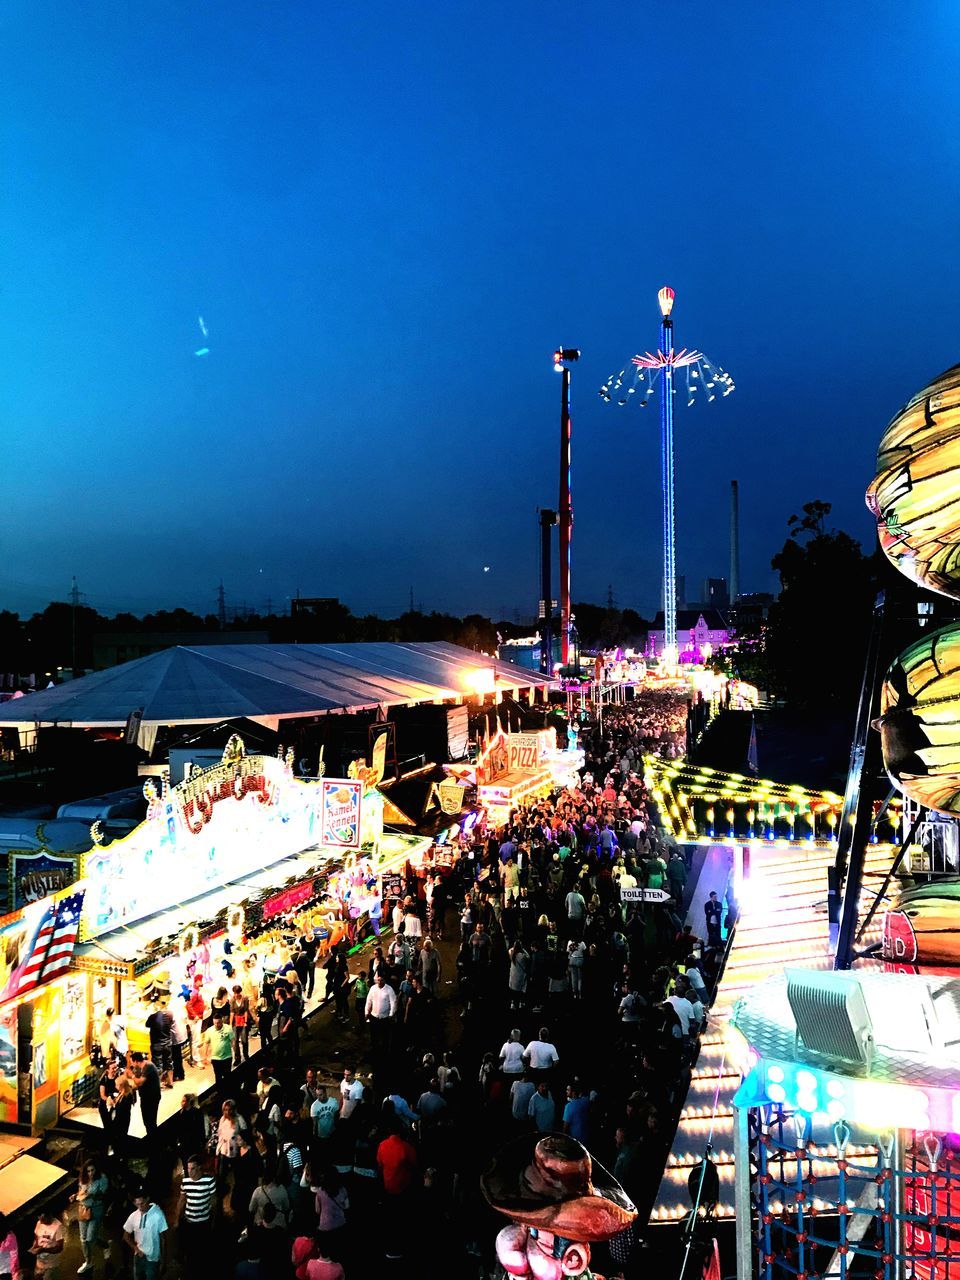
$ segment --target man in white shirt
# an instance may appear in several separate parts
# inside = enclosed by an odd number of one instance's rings
[[[503,1045],[499,1054],[501,1068],[504,1074],[513,1076],[520,1075],[524,1070],[524,1048],[521,1042],[521,1033],[518,1028],[511,1031],[509,1039]]]
[[[694,1016],[693,1006],[683,995],[675,994],[668,997],[665,1003],[673,1009],[679,1022],[679,1037],[687,1037],[690,1033],[690,1029]],[[674,1035],[677,1035],[677,1031],[674,1027]]]
[[[397,997],[393,988],[386,983],[382,972],[378,972],[367,996],[365,1007],[366,1020],[371,1029],[371,1045],[374,1056],[385,1054],[389,1051],[391,1030],[397,1006]]]
[[[549,1039],[549,1029],[543,1026],[539,1031],[539,1038],[531,1041],[523,1051],[523,1058],[528,1068],[535,1078],[542,1076],[551,1071],[559,1063],[559,1056],[555,1047]]]
[[[685,976],[692,990],[701,1002],[705,999],[707,992],[703,976],[700,971],[696,966],[691,964],[686,967]]]
[[[340,1117],[344,1120],[349,1119],[363,1095],[363,1085],[350,1068],[345,1068],[340,1086],[341,1103],[340,1108]]]
[[[139,1189],[134,1198],[135,1208],[123,1225],[124,1241],[134,1252],[134,1280],[156,1280],[165,1267],[167,1221],[162,1210],[154,1203],[144,1189]]]
[[[519,1125],[526,1126],[529,1116],[529,1106],[530,1100],[536,1091],[536,1084],[525,1075],[513,1081],[510,1091],[512,1117]]]

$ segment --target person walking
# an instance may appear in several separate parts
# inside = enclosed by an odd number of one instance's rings
[[[305,999],[312,999],[315,987],[316,968],[319,943],[312,926],[309,922],[304,924],[299,943],[301,952],[305,953],[309,961],[304,986]]]
[[[529,1104],[538,1087],[525,1072],[522,1076],[514,1077],[510,1089],[511,1114],[516,1128],[526,1131],[529,1127]]]
[[[7,1280],[21,1280],[22,1273],[20,1265],[19,1244],[16,1234],[12,1228],[5,1214],[0,1213],[0,1276]]]
[[[262,1048],[268,1047],[273,1039],[273,1025],[276,1012],[271,990],[265,986],[262,986],[256,1002],[256,1011],[260,1044]]]
[[[62,1222],[52,1209],[45,1207],[40,1212],[34,1232],[34,1239],[28,1251],[35,1258],[34,1275],[49,1280],[57,1280],[60,1273],[60,1263],[65,1241]]]
[[[358,1029],[362,1036],[366,1031],[365,1014],[366,999],[370,989],[370,985],[365,973],[361,970],[357,975],[353,988],[354,1004]]]
[[[520,1076],[525,1071],[524,1054],[524,1049],[519,1028],[515,1028],[511,1032],[507,1041],[502,1045],[499,1056],[500,1068],[504,1075],[514,1077]]]
[[[203,1152],[207,1150],[210,1132],[210,1123],[207,1115],[199,1106],[196,1094],[188,1093],[181,1098],[175,1126],[177,1149],[185,1172],[191,1156],[198,1152]]]
[[[130,1055],[133,1069],[134,1085],[136,1089],[147,1140],[151,1144],[155,1142],[158,1129],[158,1112],[161,1099],[161,1075],[155,1062],[146,1059],[144,1054],[137,1052]]]
[[[204,1034],[204,1043],[214,1073],[217,1091],[221,1092],[226,1088],[231,1073],[234,1032],[226,1021],[229,1011],[229,1004],[226,1015],[218,1009],[211,1025]]]
[[[222,1104],[221,1115],[217,1125],[215,1149],[216,1159],[216,1170],[221,1193],[225,1191],[226,1182],[240,1155],[240,1138],[247,1135],[248,1127],[245,1120],[237,1113],[235,1100],[227,1099]]]
[[[523,1051],[523,1060],[535,1079],[544,1077],[555,1068],[559,1061],[559,1056],[555,1046],[549,1038],[550,1034],[548,1027],[541,1027],[537,1039],[531,1040]]]
[[[685,861],[679,850],[675,848],[672,852],[666,868],[666,876],[670,892],[682,916],[682,910],[688,873]]]
[[[576,888],[572,888],[567,894],[565,900],[565,907],[567,918],[568,935],[578,940],[582,937],[586,914],[586,905],[584,897]]]
[[[277,1063],[289,1066],[296,1064],[299,1053],[299,1026],[303,1010],[303,1003],[286,984],[277,984],[276,997],[278,1006],[277,1029]]]
[[[336,1123],[340,1113],[340,1101],[338,1096],[331,1096],[325,1085],[320,1085],[317,1097],[310,1108],[310,1113],[313,1138],[322,1146],[329,1143],[334,1134]]]
[[[383,974],[379,972],[368,994],[365,1009],[366,1018],[371,1030],[373,1056],[382,1062],[390,1050],[391,1032],[397,1006],[397,998],[393,988],[386,984]]]
[[[183,1262],[183,1275],[187,1278],[203,1276],[211,1264],[215,1213],[217,1202],[217,1185],[215,1176],[204,1167],[200,1154],[188,1158],[182,1183],[177,1215],[178,1236]]]
[[[424,988],[432,997],[436,998],[438,994],[438,988],[442,975],[442,965],[439,953],[434,946],[430,937],[426,937],[417,962],[418,971]]]
[[[349,1020],[349,974],[346,959],[342,952],[338,951],[335,958],[332,974],[327,978],[331,987],[336,1009],[336,1018],[343,1024],[347,1024]]]
[[[249,1209],[254,1227],[283,1232],[288,1225],[290,1212],[290,1203],[285,1187],[276,1181],[274,1172],[268,1170],[263,1175],[259,1185],[252,1194],[249,1204]]]
[[[108,1147],[112,1145],[112,1136],[115,1104],[117,1092],[117,1084],[119,1073],[119,1063],[116,1057],[111,1057],[99,1079],[98,1094],[99,1092],[98,1109],[103,1129]]]
[[[236,1069],[249,1060],[249,1037],[252,1015],[249,998],[244,992],[241,984],[235,983],[232,989],[233,994],[230,1003],[230,1025],[233,1032],[233,1064]]]
[[[95,1159],[91,1158],[84,1162],[79,1175],[78,1188],[72,1199],[77,1205],[77,1214],[83,1261],[76,1274],[84,1274],[93,1270],[93,1245],[102,1243],[102,1227],[109,1188],[108,1180]],[[110,1253],[109,1244],[103,1244],[104,1259],[109,1258]],[[5,1273],[0,1263],[0,1277]]]
[[[162,1086],[168,1088],[173,1088],[173,1033],[174,1019],[164,1000],[145,1020],[150,1040],[150,1055],[158,1070]]]
[[[582,1000],[583,992],[583,974],[586,955],[586,946],[582,940],[572,939],[567,944],[567,955],[568,973],[571,993],[574,1000]]]
[[[129,1148],[129,1131],[132,1115],[132,1110],[137,1100],[137,1092],[129,1077],[125,1074],[117,1078],[117,1089],[113,1107],[113,1119],[110,1132],[110,1139],[115,1154],[122,1159],[126,1158]]]
[[[524,1007],[529,977],[530,963],[530,955],[523,943],[522,939],[518,938],[508,950],[508,956],[510,963],[508,982],[511,1009],[520,1009]]]
[[[133,1252],[133,1270],[134,1280],[156,1280],[165,1268],[167,1222],[162,1210],[153,1201],[146,1188],[139,1188],[134,1197],[134,1209],[123,1224],[123,1240]]]
[[[536,1086],[536,1090],[530,1098],[528,1106],[528,1116],[533,1122],[533,1126],[538,1133],[549,1133],[555,1128],[556,1112],[555,1103],[549,1091],[549,1086],[546,1080],[541,1078]]]
[[[707,932],[707,941],[709,946],[718,948],[722,946],[721,928],[722,912],[722,906],[716,891],[711,891],[704,907]]]

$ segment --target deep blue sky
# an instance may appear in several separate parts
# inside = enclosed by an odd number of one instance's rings
[[[292,593],[338,595],[356,610],[400,611],[412,589],[425,608],[530,610],[536,595],[536,506],[556,504],[558,381],[548,357],[557,341],[584,349],[575,377],[575,596],[655,608],[660,576],[657,418],[601,403],[596,388],[635,351],[656,344],[658,286],[674,285],[678,345],[697,344],[736,376],[736,394],[679,415],[679,569],[692,581],[727,570],[728,480],[741,480],[744,589],[768,589],[787,516],[813,497],[832,501],[837,524],[872,539],[862,497],[883,425],[909,394],[960,356],[957,244],[960,20],[952,3],[665,4],[432,0],[418,5],[166,0],[144,4],[7,1],[0,13],[0,420],[4,482],[0,516],[0,604],[27,612],[67,593],[73,573],[91,604],[108,611],[179,603],[208,612],[222,577],[230,603],[277,604]],[[207,320],[211,355],[197,359],[199,313]]]

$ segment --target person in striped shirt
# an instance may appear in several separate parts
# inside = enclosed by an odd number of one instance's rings
[[[179,1239],[183,1257],[185,1277],[201,1276],[210,1263],[217,1185],[215,1176],[206,1170],[200,1156],[193,1156],[188,1159],[186,1172],[182,1180],[178,1212]]]

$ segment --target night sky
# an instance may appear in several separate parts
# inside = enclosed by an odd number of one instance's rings
[[[67,593],[74,573],[89,603],[106,612],[179,604],[210,613],[222,577],[229,604],[283,607],[291,594],[338,595],[357,612],[399,613],[413,596],[426,609],[532,612],[536,595],[537,505],[556,506],[559,381],[549,357],[558,342],[584,350],[574,374],[574,597],[655,609],[660,579],[658,422],[654,410],[618,409],[596,395],[605,376],[657,340],[657,288],[674,286],[677,346],[698,345],[736,378],[732,397],[687,412],[677,396],[679,569],[690,582],[727,571],[728,481],[741,480],[742,589],[767,590],[788,515],[814,497],[833,502],[836,524],[872,541],[863,495],[883,426],[909,395],[960,356],[957,244],[960,20],[952,3],[532,3],[431,0],[421,4],[148,0],[143,4],[7,1],[0,12],[0,415],[4,483],[0,515],[0,605],[28,613]]]

